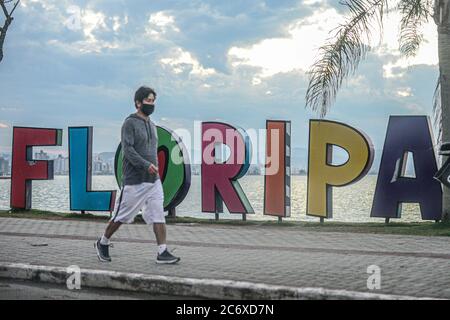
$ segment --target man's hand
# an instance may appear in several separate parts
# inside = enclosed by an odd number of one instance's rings
[[[151,174],[157,174],[159,172],[158,167],[153,164],[151,164],[148,170]]]

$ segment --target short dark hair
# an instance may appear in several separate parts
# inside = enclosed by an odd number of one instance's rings
[[[149,94],[153,94],[155,98],[155,100],[157,95],[155,91],[155,90],[149,87],[145,86],[141,86],[136,92],[134,98],[135,107],[137,107],[136,102],[137,101],[142,103],[144,99],[148,97]]]

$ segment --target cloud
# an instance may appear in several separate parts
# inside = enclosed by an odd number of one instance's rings
[[[21,7],[27,8],[28,7],[31,5],[35,4],[39,4],[43,9],[47,11],[51,10],[55,8],[55,6],[52,0],[22,0],[20,3]]]
[[[344,22],[348,12],[342,13],[338,12],[336,8],[327,5],[325,1],[317,0],[308,0],[302,4],[309,5],[320,5],[312,14],[291,23],[284,29],[287,36],[283,37],[262,39],[255,43],[242,46],[232,46],[228,51],[228,59],[230,66],[234,69],[245,67],[253,67],[257,69],[253,81],[254,86],[260,84],[261,78],[267,78],[279,73],[285,73],[295,70],[306,72],[317,58],[319,48],[329,40],[333,40],[331,31]],[[400,14],[393,12],[388,15],[384,21],[384,28],[382,32],[375,28],[372,33],[371,42],[363,41],[374,48],[373,53],[387,62],[383,65],[384,77],[402,77],[406,68],[418,64],[433,65],[438,64],[437,47],[437,34],[434,22],[430,21],[424,25],[422,29],[425,40],[422,44],[415,57],[408,59],[400,55],[398,38],[399,34]]]
[[[33,21],[33,23],[24,24],[21,31],[28,35],[27,42],[34,41],[36,45],[43,46],[47,45],[57,48],[73,55],[96,53],[100,53],[106,50],[117,49],[121,48],[127,37],[115,38],[128,24],[129,18],[127,14],[122,12],[113,12],[109,14],[106,13],[107,8],[100,6],[100,8],[94,7],[96,3],[91,3],[84,6],[80,6],[66,0],[54,1],[47,0],[43,1],[29,0],[21,1],[22,6],[21,11],[17,11],[17,14],[25,14],[27,21]]]
[[[106,49],[117,49],[120,47],[118,42],[111,42],[102,40],[92,39],[70,43],[67,43],[56,39],[52,39],[47,42],[48,44],[56,47],[60,49],[65,51],[70,54],[79,53],[85,54],[86,53],[102,53]]]
[[[381,43],[374,51],[375,54],[387,62],[383,65],[383,74],[385,78],[396,78],[403,77],[407,68],[416,65],[437,65],[439,61],[438,56],[438,42],[436,26],[432,18],[418,30],[422,32],[424,40],[418,50],[414,57],[407,58],[401,55],[399,48],[399,29],[401,17],[397,11],[389,14],[384,21],[383,32],[377,31],[373,33],[373,44]],[[377,35],[382,34],[382,37]]]
[[[73,25],[70,24],[72,20],[66,20],[65,25],[73,32],[81,31],[83,36],[81,40],[75,41],[66,41],[63,37],[61,40],[55,39],[48,41],[49,44],[57,46],[66,50],[82,53],[100,53],[106,49],[117,49],[121,46],[119,41],[116,39],[108,39],[108,36],[113,33],[117,34],[122,27],[128,23],[128,16],[121,17],[116,15],[114,16],[108,16],[101,11],[97,11],[92,9],[81,9],[73,5],[73,11],[71,11],[75,22]]]
[[[180,29],[176,26],[174,16],[170,15],[167,12],[161,11],[160,12],[154,13],[150,15],[146,29],[147,34],[152,38],[156,38],[158,39],[169,32],[173,31],[174,32],[180,32]]]
[[[191,53],[184,50],[180,48],[175,48],[177,49],[172,50],[171,57],[159,59],[162,64],[170,67],[173,73],[178,74],[186,72],[193,76],[203,77],[207,77],[216,74],[216,70],[212,68],[206,68],[201,65],[197,59],[193,57]]]
[[[413,95],[412,92],[411,88],[407,87],[409,88],[402,88],[397,90],[396,94],[401,97],[409,97]]]
[[[96,12],[88,9],[89,10],[83,10],[81,14],[81,20],[82,30],[87,41],[94,42],[97,40],[93,33],[98,30],[109,30],[105,22],[106,18],[105,14],[99,11]]]
[[[6,124],[4,123],[3,123],[0,122],[0,129],[6,129],[10,127]]]
[[[325,0],[304,0],[303,3],[305,5],[313,5],[322,4],[326,3]]]
[[[123,26],[128,24],[128,17],[126,14],[125,17],[122,19],[121,17],[117,16],[112,17],[112,19],[114,23],[112,29],[117,33]]]
[[[262,40],[250,45],[242,47],[234,46],[229,49],[228,54],[229,63],[234,68],[238,68],[244,66],[256,67],[261,70],[256,74],[256,78],[265,78],[270,77],[278,73],[284,73],[296,70],[307,71],[314,61],[319,47],[324,43],[329,36],[329,31],[342,20],[340,15],[335,8],[321,8],[314,12],[312,15],[289,24],[286,28],[287,37],[279,38],[271,38]],[[259,84],[259,80],[254,80],[253,84]]]

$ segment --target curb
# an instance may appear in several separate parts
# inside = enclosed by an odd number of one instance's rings
[[[409,300],[436,299],[432,298],[379,294],[341,290],[333,290],[321,288],[305,288],[271,285],[239,281],[226,280],[185,278],[121,272],[87,269],[81,269],[81,286],[95,288],[112,289],[182,297],[195,297],[208,299],[263,300],[297,299],[302,300]],[[56,284],[66,284],[73,272],[68,272],[68,268],[60,267],[31,265],[19,263],[0,263],[0,278],[6,278]]]

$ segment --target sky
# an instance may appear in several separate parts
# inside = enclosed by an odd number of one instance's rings
[[[308,69],[317,57],[318,49],[331,36],[330,32],[345,20],[348,11],[335,0],[253,0],[249,1],[105,0],[22,0],[16,11],[4,45],[4,58],[0,65],[0,152],[10,152],[13,125],[64,129],[63,147],[45,149],[56,153],[67,152],[67,127],[72,126],[94,126],[94,152],[114,151],[120,141],[120,128],[125,117],[134,112],[133,96],[137,88],[144,84],[153,87],[158,94],[155,113],[151,117],[156,123],[174,129],[184,129],[193,132],[198,121],[221,121],[247,129],[264,129],[267,119],[292,121],[292,146],[301,153],[307,151],[309,119],[319,117],[305,106],[305,95],[308,83]],[[383,37],[377,37],[371,44],[373,48],[356,73],[345,82],[326,119],[343,122],[362,130],[372,139],[378,159],[384,142],[389,115],[431,115],[433,94],[438,73],[437,62],[437,31],[432,19],[423,29],[425,40],[416,58],[404,59],[398,52],[399,17],[392,12],[385,21]]]

